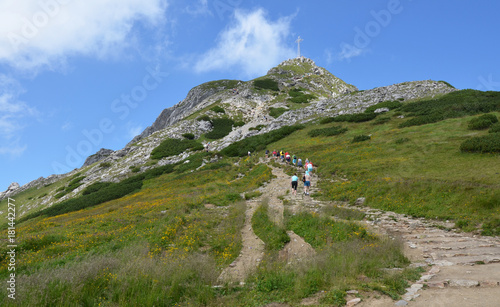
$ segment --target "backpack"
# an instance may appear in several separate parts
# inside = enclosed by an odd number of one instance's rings
[[[303,183],[304,182],[306,181],[305,176],[305,174],[302,179]]]

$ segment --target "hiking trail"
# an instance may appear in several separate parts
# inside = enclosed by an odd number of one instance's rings
[[[354,206],[338,203],[339,207],[357,210],[367,214],[362,222],[370,231],[380,235],[385,235],[402,241],[404,245],[404,253],[412,263],[411,267],[421,267],[426,270],[418,281],[411,285],[400,301],[395,301],[385,296],[364,297],[359,303],[355,295],[348,295],[347,301],[353,300],[348,306],[370,307],[375,306],[413,306],[417,307],[462,306],[500,307],[500,237],[488,237],[454,231],[454,223],[433,221],[422,218],[414,218],[401,214],[360,206]],[[264,200],[268,201],[270,217],[277,224],[283,223],[284,204],[280,198],[288,200],[286,208],[293,213],[305,210],[320,212],[321,208],[332,203],[318,201],[301,193],[302,189],[300,182],[296,197],[287,192],[290,188],[290,176],[286,175],[281,168],[277,168],[268,164],[275,176],[270,182],[259,189],[263,194],[258,198],[247,201],[246,220],[242,230],[243,248],[238,258],[227,268],[222,273],[219,279],[243,282],[247,275],[255,270],[264,255],[265,245],[252,230],[251,219],[256,209]],[[316,252],[303,238],[288,230],[291,240],[279,253],[281,259],[291,263],[305,259]],[[302,305],[313,305],[319,302],[320,294],[315,297],[303,300]],[[314,173],[310,194],[318,191],[318,178]]]

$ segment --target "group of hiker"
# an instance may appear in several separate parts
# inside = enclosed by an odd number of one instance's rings
[[[296,155],[292,155],[287,151],[280,150],[279,152],[275,150],[272,152],[272,156],[276,162],[277,161],[281,160],[281,162],[296,166],[300,169],[304,168],[305,172],[302,178],[302,182],[304,183],[304,195],[309,195],[309,192],[311,184],[311,175],[313,170],[313,166],[312,162],[306,159],[304,166],[302,159],[297,157]],[[297,195],[297,190],[299,178],[295,172],[291,179],[292,195]],[[269,150],[266,150],[266,159],[269,155]]]

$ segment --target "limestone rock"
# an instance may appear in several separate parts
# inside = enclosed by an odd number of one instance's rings
[[[101,148],[98,152],[88,157],[84,163],[82,167],[85,167],[93,164],[106,158],[114,152],[114,151],[109,149]]]

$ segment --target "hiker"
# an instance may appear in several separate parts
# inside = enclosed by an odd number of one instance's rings
[[[309,193],[311,182],[311,177],[308,171],[306,171],[304,177],[303,176],[304,186],[304,193],[305,195],[309,195]]]
[[[295,166],[297,162],[297,158],[296,155],[293,155],[293,165]]]
[[[266,160],[267,159],[269,154],[269,150],[267,149],[266,148],[265,155]]]
[[[313,165],[310,161],[307,165],[307,171],[311,174],[313,170]]]
[[[289,165],[291,157],[289,153],[287,152],[286,151],[285,156],[286,161]]]
[[[249,150],[248,152],[248,156],[250,157],[251,156],[251,152]]]
[[[298,179],[297,174],[296,173],[292,176],[291,181],[292,195],[295,195],[295,197],[297,193]]]
[[[273,154],[274,160],[277,160],[277,156],[278,154],[276,150],[274,150],[272,154]]]
[[[303,159],[299,158],[297,164],[298,167],[301,168],[303,167],[302,160]]]
[[[280,153],[281,161],[283,162],[285,157],[284,154],[283,150],[281,150]]]

